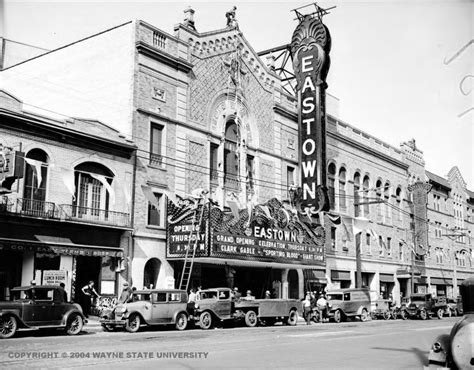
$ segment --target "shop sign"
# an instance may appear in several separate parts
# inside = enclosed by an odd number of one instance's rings
[[[67,276],[67,271],[63,270],[44,270],[42,276],[42,283],[45,285],[59,285],[62,281],[62,283],[66,284]]]
[[[0,243],[0,251],[5,250],[9,250],[21,252],[30,251],[34,251],[40,253],[52,253],[60,255],[81,256],[87,256],[104,257],[108,256],[113,257],[119,257],[123,256],[123,250],[109,250],[91,247],[92,248],[87,248],[63,246],[52,246],[47,244],[22,242],[8,241],[4,241]]]
[[[199,227],[198,222],[192,223],[192,220],[188,220],[178,224],[168,224],[168,246],[167,251],[169,255],[178,256],[185,256],[187,247],[192,251],[196,248],[195,256],[206,256],[208,251],[207,246],[206,233],[207,225],[207,221],[203,221],[199,231]]]

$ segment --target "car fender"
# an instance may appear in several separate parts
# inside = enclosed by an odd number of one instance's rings
[[[0,318],[3,316],[7,317],[8,316],[13,316],[16,320],[20,328],[29,328],[30,326],[25,323],[19,316],[19,310],[2,310],[0,313]]]
[[[356,315],[361,315],[363,310],[365,309],[369,315],[370,312],[370,310],[366,308],[368,307],[363,306],[360,306],[357,311]]]
[[[63,316],[62,320],[61,325],[66,326],[67,322],[69,318],[73,314],[79,314],[85,323],[87,323],[87,319],[85,317],[82,312],[82,310],[74,309],[70,309],[70,310],[66,312]]]
[[[148,326],[148,321],[146,320],[141,312],[137,310],[133,310],[129,311],[127,309],[127,312],[123,314],[122,318],[123,320],[127,320],[128,318],[134,314],[137,314],[140,318],[142,323],[147,324]]]
[[[173,315],[171,323],[176,323],[177,316],[182,313],[184,313],[189,320],[189,313],[185,310],[179,310],[177,311],[176,311]]]

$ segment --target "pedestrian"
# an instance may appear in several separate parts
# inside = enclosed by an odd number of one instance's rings
[[[201,296],[200,295],[202,289],[201,286],[198,286],[197,290],[196,291],[196,298],[194,299],[199,300],[200,300]]]
[[[271,295],[270,291],[268,289],[265,293],[265,299],[271,299],[272,298]]]
[[[307,292],[307,293],[304,300],[303,301],[303,314],[306,321],[307,325],[311,325],[311,296],[309,292]]]
[[[88,318],[92,304],[93,300],[95,297],[100,298],[100,296],[97,292],[94,287],[95,283],[91,280],[88,284],[83,287],[82,288],[82,293],[84,294],[83,299],[83,312],[85,317]]]
[[[192,290],[191,288],[188,299],[188,303],[191,303],[196,301],[196,293],[194,287]]]
[[[129,302],[132,300],[132,290],[130,287],[128,282],[124,282],[122,291],[118,299],[118,304],[121,304]]]
[[[59,285],[60,289],[58,290],[61,292],[62,296],[63,302],[68,302],[67,293],[65,289],[65,283],[61,282]]]
[[[233,296],[235,300],[237,300],[241,299],[241,293],[239,291],[238,287],[234,287],[233,292]]]
[[[327,315],[327,301],[324,296],[322,293],[316,303],[317,308],[319,313],[320,322],[322,323]]]
[[[255,296],[253,296],[251,290],[247,290],[246,295],[244,298],[241,299],[248,300],[255,300]]]
[[[36,286],[36,282],[34,279],[30,281],[30,285],[32,286]]]

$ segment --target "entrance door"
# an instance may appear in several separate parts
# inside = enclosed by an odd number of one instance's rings
[[[167,302],[167,292],[158,292],[152,294],[152,313],[151,322],[156,324],[161,323],[165,323],[169,322],[169,306]]]
[[[75,295],[74,300],[77,302],[82,302],[84,298],[81,289],[91,281],[95,283],[94,289],[100,294],[100,281],[101,261],[101,257],[77,256],[76,259],[76,270],[75,291]]]

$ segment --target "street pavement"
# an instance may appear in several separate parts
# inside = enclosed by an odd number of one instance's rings
[[[0,341],[0,367],[9,369],[26,368],[98,368],[105,369],[166,368],[184,369],[207,368],[272,368],[381,369],[420,369],[426,364],[430,346],[437,335],[448,333],[459,318],[430,319],[425,321],[415,320],[402,320],[332,323],[306,325],[301,319],[296,327],[280,325],[254,328],[240,327],[218,328],[205,331],[197,328],[180,332],[170,328],[143,328],[137,333],[132,334],[123,331],[103,332],[98,321],[92,318],[79,336],[68,336],[57,331],[40,332],[34,331],[22,332],[13,338]]]

